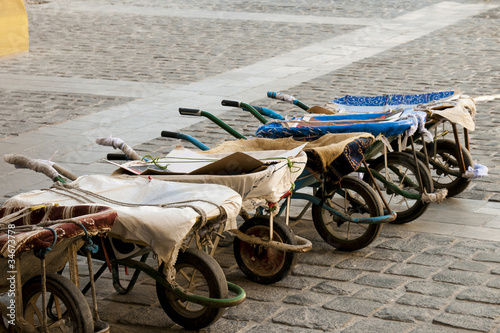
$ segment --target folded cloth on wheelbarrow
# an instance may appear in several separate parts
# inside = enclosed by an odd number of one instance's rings
[[[188,235],[191,229],[197,227],[202,215],[208,219],[221,218],[222,222],[226,222],[226,229],[236,228],[236,218],[241,206],[241,197],[234,191],[224,186],[209,184],[190,184],[162,181],[144,178],[122,179],[101,175],[91,175],[80,177],[70,184],[55,183],[50,189],[32,191],[14,196],[5,202],[5,206],[24,206],[45,203],[58,203],[62,205],[72,205],[86,203],[95,203],[107,205],[115,209],[118,213],[118,217],[110,232],[124,240],[150,245],[160,259],[170,266],[175,263],[178,251],[184,238]]]
[[[138,177],[125,174],[130,170],[137,169],[142,170],[148,167],[168,167],[164,172],[158,170],[158,174],[150,175],[155,179],[169,181],[177,181],[189,183],[204,183],[225,185],[234,190],[242,196],[244,210],[251,210],[261,207],[268,208],[269,204],[278,202],[285,194],[291,190],[294,183],[305,167],[307,158],[305,153],[298,149],[294,149],[305,143],[300,143],[296,145],[288,147],[278,145],[260,146],[250,149],[242,149],[240,145],[220,151],[211,150],[201,153],[180,147],[176,148],[166,156],[155,161],[155,164],[142,161],[134,161],[126,163],[119,169],[113,172],[113,176],[123,178]],[[187,173],[195,168],[195,174],[178,174],[183,170]],[[254,140],[242,140],[242,146],[247,141]]]
[[[364,96],[346,95],[343,97],[335,99],[326,104],[325,107],[337,113],[376,113],[399,109],[412,109],[416,105],[429,103],[435,101],[439,101],[452,98],[460,93],[453,91],[443,91],[441,92],[434,92],[419,94],[388,94],[376,96]]]
[[[436,101],[425,104],[418,105],[413,109],[420,111],[426,111],[428,119],[437,120],[444,118],[453,123],[458,124],[469,130],[474,131],[475,129],[475,121],[476,109],[474,100],[467,96],[459,96],[455,98],[443,101]]]
[[[21,274],[21,284],[33,277],[41,274],[40,260],[34,254],[44,255],[46,272],[55,273],[61,270],[66,264],[69,259],[70,252],[79,249],[85,242],[81,239],[85,234],[83,226],[89,235],[103,235],[110,231],[117,216],[116,211],[108,207],[95,205],[61,206],[46,205],[42,206],[25,206],[21,207],[0,207],[0,223],[1,227],[0,238],[0,292],[7,292],[10,286],[7,278],[12,276],[14,270]],[[54,233],[58,234],[54,245]],[[14,257],[19,260],[14,262]],[[52,229],[44,229],[43,226]]]
[[[336,113],[351,113],[384,112],[392,110],[400,109],[420,111],[425,111],[429,118],[442,117],[454,123],[456,123],[470,130],[475,130],[475,116],[476,112],[475,103],[471,97],[461,94],[457,91],[445,91],[420,94],[390,94],[378,96],[356,96],[348,95],[331,101],[325,105],[326,109],[331,110]]]
[[[426,116],[425,112],[413,111],[400,111],[402,112],[389,113],[343,114],[323,116],[313,116],[295,117],[282,121],[276,121],[260,126],[256,132],[257,137],[274,138],[292,137],[297,139],[304,138],[315,138],[320,137],[329,133],[346,133],[367,132],[377,136],[381,134],[388,137],[401,134],[410,131],[411,136],[417,129],[424,130]]]
[[[92,236],[105,234],[110,231],[117,216],[116,211],[106,206],[88,205],[64,206],[42,205],[40,206],[16,207],[0,207],[0,216],[0,255],[6,259],[11,255],[17,255],[22,252],[30,250],[43,250],[55,246],[65,239],[88,235]],[[58,237],[53,237],[55,232]]]
[[[307,166],[314,171],[324,175],[330,181],[336,182],[341,180],[344,176],[358,169],[362,161],[366,149],[374,142],[374,137],[369,133],[347,133],[343,134],[327,134],[315,140],[308,141],[306,146],[303,149],[307,156]],[[227,141],[215,148],[206,152],[209,153],[215,153],[237,151],[254,151],[270,149],[281,147],[281,149],[292,149],[303,145],[304,141],[295,140],[290,137],[277,139],[257,138],[246,140]]]

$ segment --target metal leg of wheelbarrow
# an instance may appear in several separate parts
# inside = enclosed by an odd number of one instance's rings
[[[422,158],[418,158],[420,159],[424,162],[429,169],[431,168],[431,165],[427,148],[427,144],[425,140],[425,138],[423,134],[419,134],[419,137],[422,142],[423,160]],[[421,153],[416,151],[413,148],[413,150],[417,156],[421,156]]]
[[[365,159],[364,157],[362,161],[366,171],[371,180],[373,185],[383,203],[386,210],[387,210],[388,214],[392,215],[394,214],[389,205],[387,201],[382,194],[382,192],[380,188],[376,182],[374,177]]]
[[[418,162],[418,158],[417,158],[415,149],[413,137],[411,136],[410,135],[411,150],[412,148],[413,157],[416,164]],[[422,177],[420,170],[421,169],[417,167],[416,169],[417,171],[417,177],[419,184],[423,186]],[[425,141],[424,143],[424,148],[425,146]],[[428,164],[427,165],[428,167]]]
[[[285,210],[288,217],[287,220],[296,221],[298,221],[302,219],[302,218],[310,207],[312,206],[312,202],[309,201],[303,208],[300,213],[296,216],[292,216],[294,217],[288,215],[289,213],[287,209],[288,205],[289,207],[288,198],[287,200],[287,204],[283,205],[280,209],[279,213],[277,214],[278,218]],[[289,224],[287,223],[286,223],[287,225]]]
[[[120,278],[119,273],[118,264],[112,262],[111,264],[112,266],[112,270],[113,286],[116,291],[121,294],[126,294],[132,290],[142,270],[136,269],[133,275],[126,288],[123,287],[120,282]],[[149,253],[147,253],[142,255],[140,262],[145,263],[149,255]]]
[[[454,136],[455,143],[457,146],[457,155],[460,172],[463,174],[466,170],[465,160],[463,156],[462,151],[460,140],[457,127],[455,123],[450,122]],[[465,149],[470,152],[470,141],[468,129],[464,128],[464,141]],[[444,126],[444,119],[441,119],[436,123],[432,125],[429,129],[433,129],[437,131],[437,126],[441,124]],[[449,132],[445,130],[441,136]]]
[[[97,281],[105,270],[108,268],[108,263],[106,262],[104,262],[97,272],[94,275],[94,281]],[[82,290],[82,293],[85,295],[91,287],[91,283],[89,281]]]
[[[202,245],[202,241],[199,234],[195,232],[192,239],[196,239],[196,247],[206,253],[211,257],[213,258],[214,257],[221,238],[225,238],[222,234],[224,231],[225,225],[221,224],[218,229],[217,231],[211,233],[210,232],[211,236],[209,236],[208,241],[206,245]],[[189,247],[190,241],[187,246]],[[241,216],[241,212],[244,210],[241,210],[240,214]]]
[[[345,221],[356,223],[365,224],[376,224],[393,221],[395,217],[395,215],[391,210],[388,215],[379,216],[375,217],[359,218],[350,218],[339,211],[331,207],[327,204],[321,199],[312,195],[303,193],[295,193],[294,198],[306,200],[310,201],[313,205],[320,206],[334,215]]]
[[[452,122],[452,126],[455,140],[457,147],[457,152],[459,160],[459,164],[460,172],[463,174],[465,174],[466,168],[463,155],[460,141],[456,124]]]
[[[140,270],[136,270],[126,289],[122,287],[120,281],[118,269],[118,265],[112,263],[112,267],[113,285],[115,290],[121,294],[126,294],[132,290],[140,274]],[[94,281],[97,281],[104,272],[108,267],[108,263],[104,262],[99,269],[94,275]],[[91,287],[91,283],[89,281],[82,290],[82,293],[85,295],[89,291]],[[149,253],[147,253],[142,256],[140,262],[144,262],[147,260]]]
[[[143,271],[152,278],[184,300],[205,306],[220,308],[225,307],[230,307],[238,305],[242,303],[246,297],[245,291],[240,287],[232,283],[226,281],[229,290],[237,295],[233,297],[224,299],[215,299],[185,292],[178,287],[174,287],[168,283],[165,275],[146,264],[142,260],[140,261],[132,259],[121,259],[120,263],[129,267],[134,268],[139,271]]]
[[[463,129],[464,133],[464,139],[465,147],[470,153],[470,145],[469,132],[467,128],[465,128]]]
[[[15,273],[15,296],[14,294],[16,307],[15,308],[16,321],[17,325],[21,328],[21,331],[24,327],[27,329],[31,328],[31,325],[28,324],[24,318],[24,309],[22,288],[23,284],[22,283],[21,270],[17,269]],[[21,267],[20,259],[17,256],[15,259],[15,267]]]
[[[306,204],[298,215],[293,217],[291,216],[288,217],[287,220],[298,221],[302,219],[305,214],[312,205],[312,201],[308,201],[307,204]],[[287,198],[286,210],[287,208],[287,214],[289,211],[290,202]],[[313,187],[313,196],[316,194],[317,188],[318,187]],[[279,216],[282,212],[283,209],[281,209],[278,215]]]

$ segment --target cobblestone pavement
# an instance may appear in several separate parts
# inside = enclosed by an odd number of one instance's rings
[[[228,280],[243,287],[247,293],[247,299],[239,306],[228,309],[220,320],[203,332],[376,332],[384,330],[391,332],[464,332],[469,331],[498,332],[500,309],[499,301],[500,246],[497,242],[483,241],[424,233],[404,232],[393,226],[386,228],[373,245],[360,251],[345,253],[333,251],[316,233],[312,227],[312,221],[305,219],[291,226],[296,233],[313,241],[313,251],[298,255],[298,262],[293,271],[292,275],[273,285],[261,285],[248,281],[235,263],[232,247],[223,248],[215,257],[224,269]],[[109,274],[97,283],[101,301],[99,305],[102,319],[113,324],[113,332],[142,332],[183,331],[166,316],[158,303],[153,280],[144,277],[129,295],[118,295],[112,288]]]
[[[346,94],[420,93],[453,89],[474,97],[500,94],[500,2],[496,1],[337,1],[282,0],[278,1],[197,1],[195,5],[185,1],[89,0],[27,1],[30,29],[30,53],[0,58],[0,154],[19,152],[37,158],[47,158],[58,150],[52,159],[79,173],[109,173],[114,167],[97,161],[109,151],[92,143],[97,136],[121,136],[142,154],[161,155],[181,142],[159,137],[160,130],[180,131],[196,136],[211,147],[230,137],[207,120],[177,116],[177,107],[200,107],[213,112],[247,136],[253,134],[259,123],[246,113],[218,106],[223,97],[274,108],[289,115],[302,114],[297,108],[265,98],[266,90],[276,90],[293,95],[309,105],[319,105]],[[406,225],[387,225],[371,246],[351,253],[336,252],[317,235],[309,214],[291,225],[295,233],[313,241],[313,250],[298,256],[298,263],[289,277],[268,287],[247,281],[235,263],[231,247],[221,248],[215,256],[229,280],[245,288],[247,300],[238,307],[228,309],[218,322],[203,331],[212,332],[452,332],[500,332],[500,99],[478,102],[477,130],[471,134],[472,157],[489,168],[489,177],[473,180],[468,188],[456,198],[431,207],[421,218]],[[159,305],[152,280],[142,277],[130,295],[117,295],[107,274],[97,282],[101,318],[111,324],[111,332],[184,332],[167,317]],[[17,193],[51,185],[42,176],[0,164],[0,201]]]

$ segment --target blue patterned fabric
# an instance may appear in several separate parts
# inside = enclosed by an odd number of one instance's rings
[[[285,127],[282,122],[273,122],[259,127],[256,132],[256,136],[266,138],[274,138],[293,137],[297,139],[304,138],[310,139],[319,137],[329,133],[343,133],[366,132],[373,134],[375,136],[382,134],[386,136],[392,136],[402,134],[413,125],[415,125],[415,118],[405,117],[408,115],[417,112],[413,111],[406,111],[401,117],[390,121],[370,122],[365,122],[350,124],[346,124],[327,126],[319,126]],[[368,120],[376,118],[386,114],[386,113],[362,113],[358,114],[321,116],[315,116],[314,121],[321,121],[330,122],[338,120]],[[289,118],[287,121],[301,120],[305,117]],[[418,112],[422,116],[425,121],[426,116],[424,112]]]
[[[359,96],[347,95],[343,97],[332,100],[331,103],[342,105],[357,106],[387,106],[410,105],[416,105],[439,100],[450,97],[454,94],[454,91],[446,91],[442,92],[436,92],[421,94],[410,94],[406,95],[400,94],[391,94],[379,96]]]

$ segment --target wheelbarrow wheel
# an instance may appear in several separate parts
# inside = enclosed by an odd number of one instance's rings
[[[390,183],[409,194],[408,196],[400,195],[378,180],[376,181],[391,209],[397,213],[397,218],[389,223],[398,224],[402,224],[412,221],[422,215],[428,209],[430,202],[423,202],[420,198],[424,190],[428,193],[434,193],[434,188],[430,172],[424,163],[419,160],[415,161],[413,156],[408,153],[402,152],[392,152],[387,154],[387,169],[383,155],[372,161],[369,165],[370,169],[375,170]],[[365,174],[364,180],[372,185],[373,181]],[[422,182],[420,185],[417,170],[420,172]],[[419,198],[411,198],[410,195],[418,197]]]
[[[436,141],[436,145],[432,142],[427,143],[428,157],[447,171],[460,172],[457,144],[453,140],[443,139]],[[469,186],[470,182],[470,178],[458,177],[453,175],[445,171],[439,170],[431,165],[431,174],[433,181],[434,188],[439,189],[446,188],[448,191],[448,197],[452,197],[457,195],[464,191]],[[461,146],[465,169],[474,166],[473,159],[469,151],[465,147]]]
[[[188,293],[216,299],[226,299],[228,295],[228,290],[226,278],[220,266],[213,258],[203,251],[196,249],[187,249],[183,252],[180,252],[174,267],[176,271],[175,281],[182,290]],[[204,306],[183,300],[173,292],[164,287],[161,283],[156,282],[156,290],[159,301],[166,314],[176,323],[189,330],[197,330],[209,326],[218,320],[224,312],[226,308],[217,308]],[[164,263],[158,270],[166,275]]]
[[[47,315],[48,332],[66,332],[87,333],[94,332],[93,316],[89,306],[84,296],[78,288],[69,279],[57,274],[46,274],[46,280],[47,300],[52,297],[51,308],[45,311],[56,315],[56,317]],[[37,276],[32,278],[24,284],[22,289],[24,310],[24,318],[29,324],[34,326],[36,331],[42,331],[42,313],[43,313],[41,292],[42,288],[41,276]]]
[[[381,224],[362,224],[349,222],[344,220],[318,205],[312,205],[312,216],[315,228],[321,237],[330,245],[338,250],[345,251],[354,251],[365,247],[372,243],[379,234],[382,228]],[[367,183],[356,177],[347,176],[342,179],[339,187],[330,193],[325,195],[321,189],[317,191],[316,196],[332,208],[349,217],[373,217],[382,216],[383,212],[383,206],[376,192]]]
[[[270,284],[279,281],[288,276],[296,263],[297,259],[297,253],[245,242],[235,237],[233,245],[235,259],[242,272],[251,280],[260,284]],[[269,240],[270,230],[270,223],[268,217],[256,216],[244,222],[239,228],[240,231],[248,235],[252,235],[265,240]],[[295,237],[290,228],[284,223],[274,217],[273,230],[273,241],[280,242],[293,245],[297,245]]]

